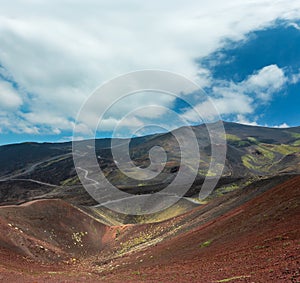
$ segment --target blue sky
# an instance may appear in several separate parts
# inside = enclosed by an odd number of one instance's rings
[[[211,116],[211,121],[218,118],[246,124],[278,127],[299,126],[300,76],[300,3],[296,1],[247,1],[237,0],[231,3],[222,0],[204,1],[171,1],[144,3],[136,0],[116,1],[73,1],[71,10],[69,1],[51,1],[42,4],[36,1],[14,1],[0,3],[0,144],[14,143],[26,141],[67,141],[72,139],[74,124],[81,123],[76,137],[91,138],[96,120],[103,114],[103,123],[97,132],[98,137],[110,137],[115,126],[123,120],[121,131],[115,136],[128,136],[133,133],[141,135],[182,126],[181,117],[191,124],[200,123],[184,101],[159,94],[143,93],[131,99],[122,99],[113,105],[109,111],[103,108],[104,102],[113,97],[101,97],[86,119],[81,121],[76,120],[78,112],[91,92],[104,83],[117,76],[133,71],[147,69],[165,70],[181,74],[201,86],[214,104],[220,116]],[[205,102],[195,99],[193,106],[198,112],[211,115]],[[134,114],[124,120],[125,115],[140,107],[144,107],[140,113]],[[158,107],[162,107],[178,113],[178,121],[167,111]]]
[[[300,30],[297,22],[291,23],[287,21],[277,21],[272,25],[266,29],[249,32],[245,41],[228,41],[225,46],[205,57],[199,59],[199,63],[210,69],[214,80],[219,80],[232,81],[237,84],[245,80],[254,73],[262,69],[267,66],[276,66],[284,71],[286,82],[278,90],[273,92],[270,98],[264,103],[260,102],[255,106],[255,110],[251,115],[247,115],[247,119],[253,124],[275,126],[286,124],[290,126],[300,126],[300,113],[299,109],[300,101],[300,79],[298,78],[300,69]],[[221,57],[216,65],[214,65],[214,60]],[[224,119],[235,120],[230,115]]]

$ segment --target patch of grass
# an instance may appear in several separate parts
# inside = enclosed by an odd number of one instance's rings
[[[248,278],[251,276],[247,275],[244,275],[240,276],[235,276],[230,278],[226,278],[221,280],[215,281],[216,282],[220,283],[224,282],[228,282],[238,279]]]
[[[138,236],[128,240],[128,241],[121,243],[120,242],[121,250],[117,253],[121,254],[125,253],[129,251],[133,248],[140,245],[150,241],[153,239],[158,232],[155,228],[153,231],[146,233],[148,232],[140,232]]]
[[[256,161],[255,159],[252,155],[248,154],[247,154],[243,156],[242,157],[242,162],[244,166],[250,169],[255,170],[261,170],[261,168],[262,166],[256,163],[257,159]]]
[[[248,137],[247,139],[252,143],[257,144],[258,142],[256,138],[252,137]]]
[[[242,139],[235,135],[230,134],[226,134],[226,141],[232,145],[236,147],[247,147],[253,145],[259,145],[259,143],[256,138],[252,137],[242,138],[244,139]]]
[[[74,185],[78,183],[79,183],[79,179],[78,176],[74,176],[73,178],[70,178],[63,181],[61,183],[62,186],[69,186]]]
[[[269,148],[264,147],[264,145],[260,145],[259,147],[258,145],[258,150],[262,153],[263,157],[269,159],[269,160],[273,160],[275,156],[275,155],[272,151],[272,150],[267,149]]]
[[[285,155],[293,153],[298,152],[300,151],[299,147],[298,147],[293,144],[292,145],[288,144],[260,144],[259,146],[259,150],[267,150],[272,153],[275,154],[275,153]],[[299,142],[300,144],[300,141],[296,141],[297,142],[296,145]]]
[[[212,240],[208,240],[200,244],[200,248],[204,248],[210,246],[212,242]]]
[[[251,145],[251,142],[244,140],[239,140],[241,141],[237,141],[236,144],[237,147],[246,147]]]
[[[274,162],[279,160],[280,156],[285,156],[289,154],[296,153],[300,152],[299,146],[284,144],[277,145],[275,144],[266,144],[260,143],[262,144],[256,145],[253,149],[253,151],[241,157],[244,166],[250,169],[255,170],[266,172]]]
[[[293,146],[300,146],[300,139],[296,140],[293,144]]]
[[[256,146],[253,148],[257,151],[256,155],[254,151],[245,155],[241,157],[244,166],[250,169],[255,170],[266,171],[271,163],[275,158],[275,154],[273,151],[273,145],[271,150],[270,145],[266,145],[262,144]]]
[[[206,174],[207,177],[215,177],[216,175],[216,173],[211,171],[212,170],[208,170],[208,172]]]
[[[226,134],[226,140],[229,141],[240,141],[241,140],[238,136],[231,134]]]
[[[298,133],[290,132],[290,133],[293,138],[300,139],[300,133]]]
[[[206,175],[208,177],[214,177],[221,173],[222,171],[224,166],[222,165],[224,164],[216,163],[213,168],[209,168],[209,169]]]
[[[253,248],[259,250],[260,249],[264,249],[269,247],[270,246],[265,246],[257,245]]]
[[[289,145],[282,144],[280,145],[276,145],[273,147],[273,151],[277,152],[281,154],[286,155],[298,152],[300,152],[300,149],[297,147],[296,147]]]
[[[45,168],[52,165],[53,164],[57,163],[66,159],[70,157],[67,156],[62,157],[57,159],[54,159],[46,163],[41,165],[40,167],[43,168]]]
[[[231,184],[233,185],[223,187],[222,190],[225,192],[230,192],[239,188],[240,187],[236,184]]]
[[[247,154],[241,157],[243,165],[248,168],[252,169],[253,166],[251,162],[251,158],[249,154]]]
[[[83,243],[82,238],[88,234],[88,232],[76,232],[72,233],[72,238],[74,245],[77,245],[83,247]]]
[[[191,200],[200,204],[203,205],[207,204],[209,202],[207,200],[203,200],[199,198],[195,197],[190,197],[187,199],[191,199]]]
[[[238,189],[242,187],[241,186],[237,184],[233,183],[232,184],[218,188],[215,192],[216,192],[217,196],[221,196],[225,194]]]

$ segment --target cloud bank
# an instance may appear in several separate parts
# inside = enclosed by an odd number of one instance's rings
[[[136,0],[101,1],[96,0],[80,1],[59,0],[49,1],[33,1],[16,0],[0,2],[0,108],[1,132],[8,132],[55,135],[72,130],[78,110],[90,93],[100,84],[120,74],[141,69],[161,69],[180,73],[197,82],[203,87],[213,88],[212,99],[221,114],[245,115],[253,112],[257,101],[263,103],[271,99],[273,94],[282,88],[286,82],[287,78],[283,70],[274,65],[266,66],[239,84],[228,82],[213,82],[210,72],[197,64],[196,59],[206,56],[224,45],[226,39],[243,40],[250,31],[268,27],[278,19],[296,20],[300,13],[300,2],[280,0],[279,1],[263,0],[252,1],[238,0],[229,2],[221,0],[208,1],[159,1],[143,2]],[[174,101],[162,98],[141,97],[136,104],[142,106],[155,103],[169,108]],[[118,121],[128,105],[121,104],[105,122],[108,130]],[[141,114],[131,121],[143,125]],[[87,132],[90,125],[82,125],[82,131]],[[199,111],[204,111],[205,105],[198,104]],[[294,81],[300,80],[295,74]],[[292,23],[296,29],[298,24]]]

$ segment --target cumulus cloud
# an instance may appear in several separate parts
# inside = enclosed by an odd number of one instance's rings
[[[22,105],[23,102],[22,99],[18,93],[9,82],[0,80],[0,109],[14,110],[18,108]]]
[[[280,90],[287,81],[287,77],[285,75],[283,70],[276,65],[270,65],[263,68],[256,73],[250,76],[245,82],[240,85],[244,92],[254,92],[258,98],[267,101],[271,99],[271,95],[276,92]]]
[[[242,113],[246,114],[247,112],[248,114],[253,112],[252,102],[252,98],[249,97],[241,93],[237,93],[231,92],[227,90],[219,90],[219,94],[222,96],[218,98],[211,98],[207,100],[196,105],[193,109],[189,109],[189,110],[182,114],[182,117],[188,121],[195,122],[199,122],[199,115],[203,121],[213,121],[225,115]]]
[[[298,73],[295,73],[291,75],[290,79],[290,83],[295,84],[297,84],[300,80],[300,71],[299,69]]]
[[[30,1],[16,0],[0,2],[0,64],[5,67],[19,85],[31,95],[27,103],[27,111],[18,117],[31,128],[38,127],[40,132],[47,128],[55,134],[68,128],[71,129],[78,110],[89,94],[100,84],[117,75],[134,70],[154,68],[175,71],[197,81],[202,87],[212,85],[210,71],[199,68],[195,59],[208,55],[222,45],[225,38],[240,40],[250,31],[268,26],[279,18],[294,20],[299,16],[300,4],[296,1],[279,0],[275,2],[271,0],[249,1],[239,0],[231,2],[221,0],[207,1],[202,0],[198,1],[154,1],[142,2],[138,0],[114,1],[101,0],[75,1],[64,0],[42,1]],[[278,78],[282,73],[274,67],[270,67],[252,76],[244,87],[255,87],[261,90],[277,85],[264,84],[259,78],[270,76]],[[239,102],[243,111],[238,110],[238,101],[233,108],[234,113],[250,113],[252,100],[242,95]],[[15,92],[9,95],[11,101],[1,104],[3,108],[10,109],[18,108],[22,103],[22,97]],[[232,99],[232,94],[225,95],[223,89],[223,99],[215,97],[215,102],[224,114],[230,112],[227,105]],[[113,119],[118,120],[117,114],[129,105],[120,104],[120,110],[114,113],[107,125],[113,125]],[[260,99],[269,99],[270,94],[262,90]],[[170,106],[171,101],[161,100],[158,105]],[[146,105],[148,100],[140,99],[138,105]],[[88,132],[84,125],[81,130]],[[276,84],[284,83],[280,79]],[[19,126],[10,124],[11,128]],[[18,121],[17,117],[12,121]],[[6,99],[0,97],[1,101]]]
[[[228,115],[236,115],[241,123],[246,124],[250,124],[245,119],[244,115],[253,113],[258,106],[270,100],[273,94],[281,90],[287,81],[288,80],[284,73],[284,71],[276,65],[268,65],[251,75],[242,82],[238,83],[223,81],[214,81],[215,86],[212,87],[212,97],[208,100],[197,104],[195,108],[201,115],[209,120],[213,120],[217,118],[217,113],[222,117]],[[191,121],[194,121],[197,116],[193,110],[189,110],[182,116]]]
[[[245,115],[238,114],[237,117],[236,122],[241,124],[253,126],[259,126],[259,124],[255,121],[251,121],[244,116]]]
[[[12,112],[12,113],[5,111],[0,111],[1,131],[3,133],[7,133],[8,130],[16,134],[40,134],[38,126],[34,126],[26,121],[26,120],[21,119],[19,116]]]
[[[285,122],[279,125],[275,125],[261,124],[257,123],[254,118],[254,120],[250,120],[243,115],[239,115],[241,114],[237,115],[237,118],[235,122],[246,125],[253,126],[274,127],[272,128],[289,128],[290,126],[286,123]]]
[[[291,26],[300,31],[300,26],[296,23],[290,23],[290,27]]]
[[[38,126],[46,132],[51,134],[60,134],[62,130],[68,130],[73,128],[74,124],[75,123],[70,121],[66,118],[61,116],[55,115],[52,113],[45,110],[44,111],[40,111],[28,113],[21,113],[20,116],[31,125],[36,125]]]
[[[289,128],[290,126],[286,123],[282,123],[282,124],[274,126],[272,127],[277,128]]]

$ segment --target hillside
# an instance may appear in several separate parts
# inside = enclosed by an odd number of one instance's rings
[[[300,176],[286,180],[271,180],[256,186],[230,193],[192,211],[160,223],[137,225],[106,226],[77,208],[60,200],[40,200],[17,206],[4,206],[0,208],[0,260],[1,282],[122,282],[288,282],[299,282],[299,248],[300,231],[299,227],[300,207]],[[270,189],[271,182],[282,183]]]
[[[51,144],[25,143],[23,144],[0,146],[0,203],[7,203],[15,204],[39,198],[62,198],[75,204],[90,205],[97,204],[86,192],[82,186],[77,176],[72,157],[72,143]],[[224,125],[226,133],[227,147],[226,161],[222,176],[212,197],[224,194],[237,188],[243,187],[260,179],[280,175],[300,173],[300,127],[283,129],[248,126],[225,122]],[[130,150],[131,158],[137,166],[142,168],[149,166],[149,150],[154,146],[161,146],[166,150],[168,159],[164,170],[155,178],[146,182],[141,182],[127,176],[120,172],[113,161],[110,145],[111,139],[96,140],[96,153],[99,165],[110,182],[122,190],[134,194],[146,194],[159,191],[170,183],[176,176],[180,162],[180,154],[178,150],[178,144],[172,133],[166,133],[131,139]],[[199,168],[195,182],[191,189],[185,194],[189,197],[197,197],[205,176],[213,177],[208,170],[211,156],[210,139],[204,124],[193,128],[198,141],[200,153]],[[185,131],[184,127],[174,131]],[[125,140],[116,140],[121,144]],[[11,190],[12,185],[16,190]]]
[[[200,201],[197,196],[206,175],[213,178],[207,167],[211,157],[208,134],[204,124],[193,128],[198,141],[201,155],[199,171],[193,185],[183,198],[172,194],[175,204],[164,210],[152,214],[132,215],[115,212],[94,201],[84,189],[77,177],[72,158],[71,143],[53,144],[42,144],[28,143],[0,147],[1,168],[0,195],[0,282],[175,282],[299,282],[300,198],[300,128],[275,129],[247,126],[231,123],[225,123],[227,150],[225,167],[219,183],[209,198]],[[109,139],[96,140],[96,152],[99,164],[108,179],[122,190],[134,194],[146,194],[159,191],[172,181],[180,164],[177,142],[170,133],[132,139],[130,146],[130,154],[136,165],[142,168],[149,165],[149,151],[153,146],[160,145],[168,152],[168,159],[162,173],[148,183],[141,184],[123,175],[113,162]],[[114,200],[114,206],[126,202],[126,198]],[[157,206],[164,202],[164,198],[158,198]],[[185,131],[185,127],[174,131]],[[124,139],[115,141],[123,144]],[[103,200],[111,195],[109,191]]]

